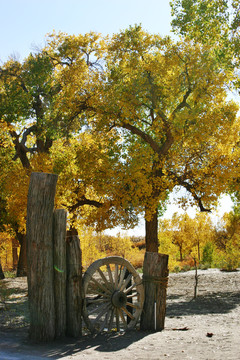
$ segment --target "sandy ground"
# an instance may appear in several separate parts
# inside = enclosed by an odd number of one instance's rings
[[[194,288],[194,271],[177,274],[170,274],[169,279],[167,306],[167,313],[164,331],[155,333],[137,331],[133,331],[122,334],[105,334],[94,337],[86,335],[79,339],[67,339],[63,341],[59,341],[46,345],[38,345],[30,344],[28,340],[28,316],[22,316],[22,312],[27,313],[26,278],[1,280],[0,285],[8,288],[17,287],[17,294],[13,293],[11,299],[12,303],[18,303],[18,310],[10,302],[6,303],[0,302],[0,360],[31,359],[71,359],[75,360],[82,359],[123,359],[127,360],[140,359],[153,359],[157,360],[168,359],[179,360],[183,359],[210,360],[240,360],[240,271],[228,273],[213,269],[199,271],[198,295],[197,299],[193,300]]]

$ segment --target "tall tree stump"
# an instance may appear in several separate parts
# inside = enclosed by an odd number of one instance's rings
[[[67,232],[67,336],[77,337],[82,334],[82,260],[80,244],[79,238],[76,229],[72,229]]]
[[[53,239],[54,249],[54,285],[55,303],[56,325],[56,338],[64,337],[66,333],[66,280],[67,276],[66,269],[66,230],[67,214],[66,210],[62,209],[58,209],[54,211]]]
[[[153,252],[146,252],[145,255],[143,267],[143,279],[145,291],[145,298],[141,320],[141,330],[145,330],[160,331],[164,329],[166,310],[166,296],[167,292],[168,272],[168,255],[161,254]]]
[[[32,173],[31,175],[28,195],[27,212],[27,229],[26,233],[27,239],[28,280],[28,288],[30,319],[30,338],[35,341],[49,341],[54,339],[55,335],[55,315],[54,292],[54,287],[53,282],[54,278],[53,267],[53,217],[54,201],[57,179],[57,175],[42,173]]]

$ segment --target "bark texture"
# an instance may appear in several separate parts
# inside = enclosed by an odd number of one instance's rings
[[[32,340],[40,342],[50,341],[54,339],[55,335],[55,315],[54,292],[54,286],[53,282],[54,278],[53,265],[53,217],[54,201],[57,179],[57,175],[42,173],[32,173],[29,186],[27,210],[27,249],[28,271],[28,289],[30,316],[30,328],[29,335]]]
[[[54,246],[54,285],[55,305],[56,323],[55,321],[56,331],[56,338],[64,337],[66,333],[66,276],[67,278],[66,271],[66,228],[67,214],[66,210],[62,209],[54,210],[53,240]]]
[[[79,238],[75,229],[71,229],[71,230],[67,232],[67,336],[77,337],[81,335],[82,331],[82,318],[81,320],[82,312],[82,259]]]
[[[141,330],[145,330],[160,331],[164,329],[166,310],[166,296],[167,292],[168,270],[168,255],[160,254],[156,253],[146,252],[145,255],[143,267],[143,277],[145,292],[145,298],[141,320]]]
[[[145,224],[146,242],[146,251],[149,252],[158,252],[158,245],[159,247],[158,240],[158,214],[157,212],[153,214],[151,220],[145,220]]]

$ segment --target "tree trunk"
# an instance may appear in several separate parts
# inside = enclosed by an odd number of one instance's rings
[[[53,232],[54,252],[54,292],[55,296],[56,330],[56,337],[59,338],[65,336],[66,332],[66,230],[67,212],[63,209],[59,209],[54,211],[54,228]]]
[[[201,260],[200,247],[200,241],[197,242],[198,254],[198,258],[199,264]]]
[[[17,277],[20,277],[27,276],[27,252],[26,247],[27,249],[26,240],[26,235],[18,232],[16,232],[16,235],[20,245],[20,252],[18,261],[17,272]]]
[[[80,242],[78,237],[77,230],[73,229],[67,232],[67,335],[70,336],[77,337],[81,335],[82,331],[82,321],[81,317],[82,313],[82,259],[81,255]]]
[[[158,243],[158,212],[156,209],[156,211],[152,216],[151,220],[145,220],[146,244],[146,251],[149,252],[153,252],[157,253],[159,244]]]
[[[3,272],[1,262],[1,258],[0,261],[0,280],[4,279],[5,277]]]
[[[145,292],[145,298],[143,310],[141,318],[141,330],[149,330],[160,331],[164,329],[166,309],[166,299],[168,276],[168,255],[146,252],[145,255],[143,269],[143,277]]]
[[[176,244],[179,248],[179,254],[180,258],[179,261],[182,262],[183,260],[183,247],[181,243],[176,243]]]
[[[16,270],[18,266],[18,253],[17,251],[18,247],[18,243],[16,239],[17,238],[12,238],[12,258],[13,270]]]
[[[194,299],[198,298],[197,297],[198,280],[198,272],[196,259],[194,258],[195,274],[195,278],[194,293]]]
[[[31,339],[35,341],[50,341],[54,339],[55,335],[55,315],[54,292],[54,285],[53,281],[54,277],[53,264],[53,217],[54,201],[57,179],[57,175],[42,173],[32,173],[29,186],[27,210],[27,249],[28,271],[28,290],[30,317],[30,327],[29,334]]]

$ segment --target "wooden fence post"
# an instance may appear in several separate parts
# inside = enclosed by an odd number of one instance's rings
[[[82,334],[82,283],[82,260],[80,244],[79,238],[76,229],[72,229],[67,232],[67,336],[77,337]]]
[[[58,209],[54,211],[53,239],[54,249],[54,291],[55,299],[56,329],[56,338],[64,337],[66,333],[66,280],[67,276],[66,267],[66,233],[67,211],[63,209]]]
[[[143,279],[145,291],[145,298],[143,310],[141,318],[141,330],[147,330],[160,331],[164,329],[165,318],[166,310],[166,299],[168,276],[168,255],[161,254],[152,252],[146,252],[145,255],[143,267]]]
[[[50,341],[54,339],[55,335],[55,314],[54,293],[53,278],[54,280],[53,265],[53,217],[54,201],[57,179],[57,175],[44,173],[31,173],[28,195],[27,212],[27,226],[26,228],[27,242],[28,278],[28,288],[30,319],[30,338],[35,341]]]

